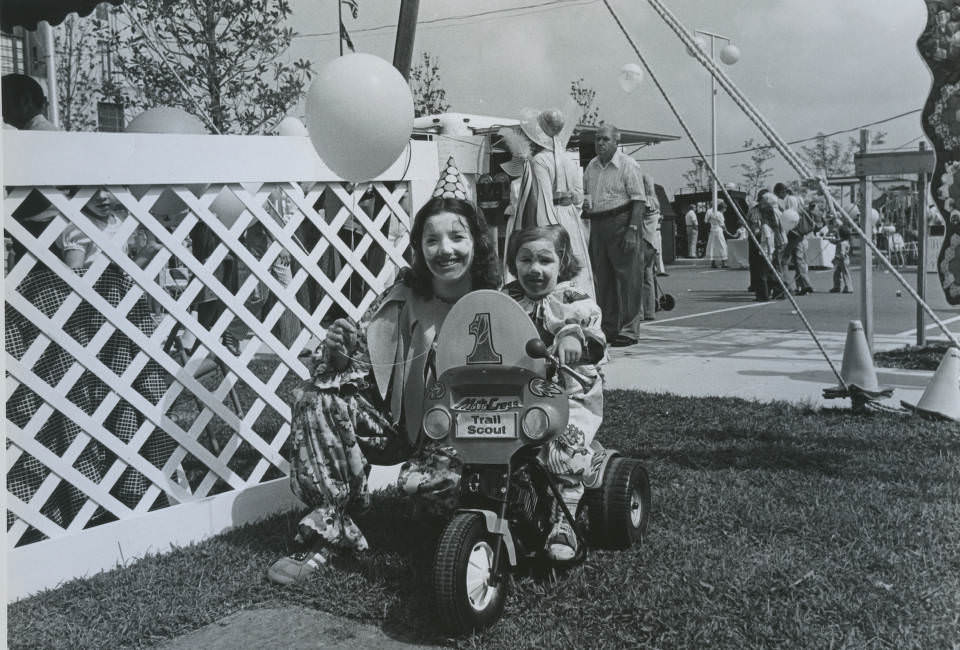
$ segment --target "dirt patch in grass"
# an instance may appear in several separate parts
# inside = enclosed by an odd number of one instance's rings
[[[623,553],[591,551],[585,564],[560,574],[557,581],[517,574],[504,617],[493,629],[465,639],[448,639],[435,626],[430,583],[431,559],[441,527],[435,523],[412,522],[407,502],[389,494],[375,499],[374,509],[360,520],[373,549],[360,558],[345,559],[299,586],[281,589],[265,580],[266,567],[287,551],[299,513],[282,514],[211,540],[63,586],[9,606],[9,647],[122,647],[148,645],[192,631],[240,609],[293,605],[307,607],[382,626],[391,636],[464,648],[811,647],[950,647],[960,643],[960,425],[885,413],[856,416],[845,409],[817,411],[785,404],[614,391],[608,394],[607,418],[600,435],[605,444],[643,459],[651,474],[654,503],[647,540]]]
[[[877,353],[873,356],[875,365],[882,367],[935,371],[951,344],[947,342],[935,342],[922,346],[908,346]]]

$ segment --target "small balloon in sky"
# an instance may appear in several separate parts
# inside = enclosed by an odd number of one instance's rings
[[[740,51],[738,47],[732,44],[729,44],[720,50],[720,58],[723,63],[728,65],[732,65],[738,62],[740,58]]]
[[[642,80],[644,75],[643,69],[638,63],[627,63],[621,69],[618,76],[618,82],[621,88],[625,92],[631,92],[638,87]]]
[[[414,112],[413,100],[409,85],[400,72],[384,59],[365,53],[353,53],[332,60],[320,69],[308,92],[306,108],[307,130],[317,153],[330,169],[343,179],[355,182],[367,181],[379,176],[397,160],[409,142],[413,126]]]

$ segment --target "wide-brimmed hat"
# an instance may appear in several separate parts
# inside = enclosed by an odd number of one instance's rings
[[[524,163],[524,158],[515,155],[509,160],[500,164],[500,168],[508,175],[513,178],[518,178],[522,175]]]
[[[553,136],[559,133],[564,124],[563,116],[559,110],[553,109],[542,111],[526,107],[521,113],[520,124],[521,131],[532,141],[545,149],[554,150]]]
[[[569,97],[563,108],[552,108],[541,110],[526,108],[521,111],[520,124],[520,129],[529,139],[545,149],[553,151],[557,146],[561,149],[565,149],[582,112],[574,101]]]

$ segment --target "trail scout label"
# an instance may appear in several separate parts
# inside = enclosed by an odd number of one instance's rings
[[[456,417],[456,437],[465,438],[511,439],[517,437],[517,413],[458,413]]]
[[[505,411],[521,407],[520,401],[514,396],[482,396],[473,397],[470,396],[459,399],[451,408],[456,411]]]

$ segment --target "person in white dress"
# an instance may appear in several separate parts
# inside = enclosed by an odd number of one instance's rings
[[[726,261],[728,256],[727,247],[724,235],[726,231],[725,226],[724,212],[726,207],[725,202],[721,200],[717,202],[717,210],[715,211],[711,208],[706,212],[705,221],[709,228],[709,234],[706,249],[705,258],[711,260],[711,268],[717,268],[719,262],[722,269],[727,267]]]
[[[583,268],[573,280],[576,287],[594,299],[596,294],[590,261],[587,231],[580,216],[583,202],[583,181],[581,169],[566,153],[566,145],[577,120],[570,109],[563,112],[554,109],[539,112],[531,110],[525,111],[521,120],[519,133],[511,129],[504,129],[500,132],[513,153],[524,160],[516,203],[506,228],[505,251],[508,246],[511,233],[529,227],[562,226],[569,235],[574,253],[583,263]],[[508,270],[504,267],[504,282],[513,280]]]

